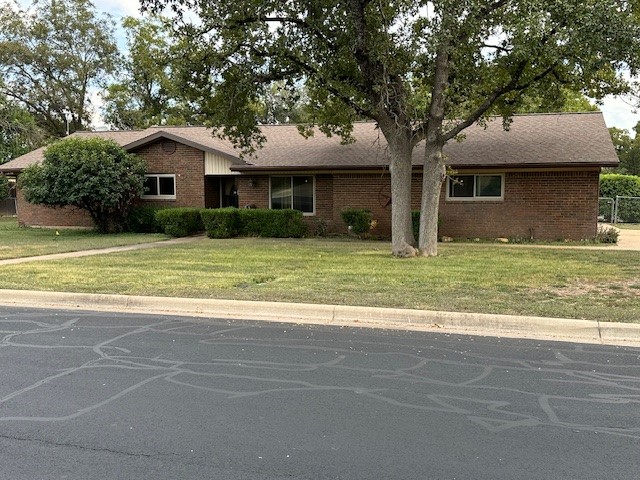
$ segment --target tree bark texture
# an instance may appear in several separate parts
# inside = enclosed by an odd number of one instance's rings
[[[446,177],[446,171],[441,145],[428,145],[425,150],[425,160],[423,174],[423,178],[421,208],[421,216],[419,238],[419,243],[420,255],[429,257],[437,256],[438,226],[438,215],[440,195],[443,181]]]
[[[400,257],[413,257],[417,255],[417,251],[415,248],[415,239],[413,233],[411,214],[411,186],[412,176],[411,153],[410,144],[396,152],[390,151],[391,155],[390,169],[391,183],[392,213],[392,255]]]

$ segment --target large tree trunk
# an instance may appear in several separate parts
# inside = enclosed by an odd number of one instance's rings
[[[412,166],[411,162],[412,146],[410,140],[401,133],[397,132],[393,136],[387,137],[390,156],[390,164],[392,211],[392,255],[399,257],[415,257],[418,253],[415,247],[416,243],[413,233],[411,214],[411,194]]]
[[[428,143],[425,149],[425,158],[423,176],[420,229],[419,236],[419,247],[421,255],[429,257],[437,255],[438,225],[438,215],[440,195],[443,181],[446,177],[446,171],[442,151],[442,146]]]

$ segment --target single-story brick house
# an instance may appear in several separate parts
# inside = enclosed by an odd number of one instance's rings
[[[73,136],[97,136],[113,139],[127,150],[147,160],[147,192],[139,202],[164,206],[290,208],[301,209],[312,227],[321,223],[331,232],[345,231],[339,212],[346,207],[368,208],[378,222],[373,234],[389,236],[391,214],[389,160],[384,138],[374,123],[354,124],[355,144],[341,145],[339,137],[328,138],[319,132],[309,139],[302,138],[295,125],[267,125],[260,127],[268,142],[255,155],[243,158],[230,142],[213,137],[204,127],[154,127],[139,131],[79,132]],[[598,205],[598,179],[601,168],[617,166],[618,160],[601,112],[517,115],[507,132],[498,118],[484,126],[475,125],[466,130],[463,141],[450,143],[444,148],[448,164],[457,173],[443,184],[440,207],[440,234],[452,237],[567,239],[593,238],[596,234]],[[36,226],[90,226],[90,219],[83,212],[68,208],[54,209],[28,204],[18,192],[18,219],[22,224]],[[18,176],[23,168],[42,159],[43,149],[38,149],[0,166],[0,172]],[[413,154],[414,170],[412,194],[414,208],[419,209],[423,150],[419,144]]]

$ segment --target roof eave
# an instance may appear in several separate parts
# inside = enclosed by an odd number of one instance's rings
[[[455,169],[487,169],[506,168],[510,169],[529,168],[543,168],[547,169],[568,168],[575,168],[582,167],[595,168],[616,167],[620,163],[608,161],[606,162],[562,162],[546,163],[540,162],[536,163],[482,164],[450,164],[449,167]],[[231,167],[231,170],[241,172],[268,172],[288,170],[306,171],[358,170],[356,171],[386,169],[390,168],[388,164],[379,164],[375,165],[307,165],[303,166],[287,165],[268,166],[248,165],[236,165]],[[423,168],[422,164],[413,164],[413,168]]]
[[[214,153],[229,160],[235,164],[243,165],[244,161],[237,157],[200,143],[192,141],[181,136],[177,135],[161,130],[123,146],[127,151],[131,151],[143,147],[163,138],[177,142],[194,148],[206,152]]]

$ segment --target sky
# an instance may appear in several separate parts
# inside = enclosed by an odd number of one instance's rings
[[[633,128],[640,119],[640,114],[633,108],[631,99],[627,99],[610,96],[604,99],[604,103],[599,107],[603,114],[607,127],[615,127],[628,130],[633,132]],[[107,13],[113,16],[118,26],[124,16],[140,16],[138,0],[92,0],[97,10]],[[125,45],[124,33],[117,33],[119,46],[123,49]],[[97,92],[93,96],[94,106],[99,106],[101,101]],[[99,126],[102,122],[97,113],[93,120],[94,127]],[[31,3],[31,0],[19,0],[20,4],[26,7]]]

